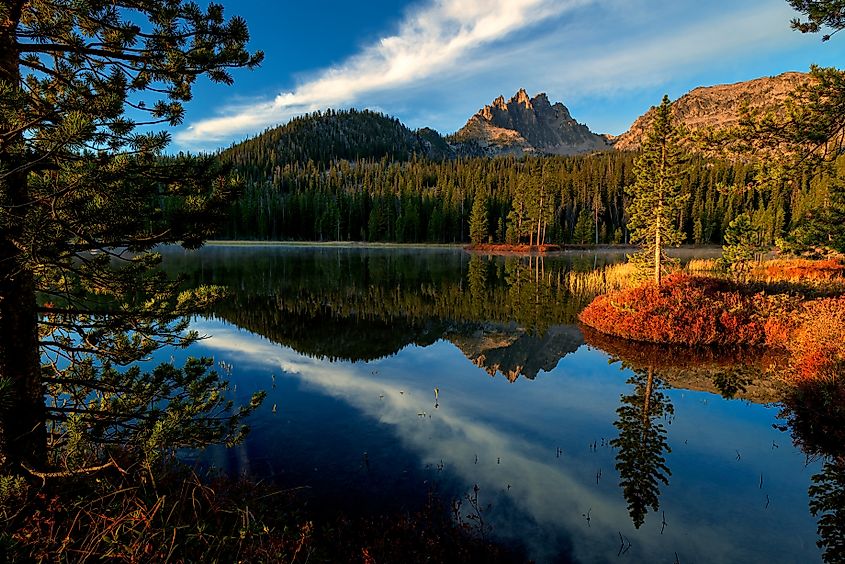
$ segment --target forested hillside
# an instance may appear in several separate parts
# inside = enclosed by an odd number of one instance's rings
[[[627,241],[624,187],[631,184],[634,152],[619,151],[572,157],[549,156],[518,158],[453,157],[452,148],[434,130],[411,131],[397,120],[368,111],[332,111],[300,118],[222,152],[221,159],[234,163],[248,187],[233,207],[221,234],[232,239],[389,241],[394,242],[469,242],[470,215],[476,198],[480,198],[481,219],[486,225],[486,240],[509,242],[590,243],[622,243]],[[764,243],[773,241],[791,229],[791,219],[825,198],[823,182],[784,186],[766,191],[752,190],[753,172],[749,165],[714,162],[695,156],[686,163],[681,190],[690,195],[677,220],[687,243],[721,243],[723,231],[737,214],[749,211]]]
[[[395,118],[367,110],[360,111],[352,110],[316,112],[295,118],[285,125],[270,129],[223,152],[224,158],[237,164],[242,174],[254,179],[266,179],[268,171],[272,178],[273,166],[312,161],[321,164],[327,164],[340,159],[347,160],[374,159],[406,160],[415,154],[437,159],[453,156],[451,148],[435,130],[425,129],[415,133]]]

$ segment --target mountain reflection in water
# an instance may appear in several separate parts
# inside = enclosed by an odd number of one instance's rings
[[[808,512],[808,485],[823,466],[807,458],[778,426],[777,389],[761,372],[771,362],[744,351],[726,357],[710,350],[691,353],[613,343],[580,330],[574,320],[591,295],[570,292],[573,273],[621,259],[623,255],[532,258],[489,258],[447,248],[421,251],[311,247],[211,247],[192,254],[166,250],[166,269],[187,274],[187,284],[222,284],[233,291],[210,318],[197,318],[193,327],[210,336],[185,354],[214,356],[233,365],[232,381],[239,399],[260,388],[269,391],[266,403],[250,422],[254,432],[238,450],[211,449],[203,459],[236,472],[245,470],[289,488],[308,486],[305,495],[316,511],[393,511],[413,508],[434,484],[445,497],[461,497],[478,485],[481,505],[492,504],[485,517],[496,538],[522,548],[536,561],[603,562],[619,558],[641,561],[731,561],[810,562],[820,560],[816,520]]]

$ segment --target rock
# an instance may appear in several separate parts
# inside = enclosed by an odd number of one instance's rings
[[[782,109],[788,97],[800,85],[810,80],[807,73],[789,72],[773,77],[767,77],[731,84],[696,88],[673,102],[671,107],[673,116],[690,134],[709,128],[720,129],[727,128],[738,124],[745,106],[752,112],[767,112]],[[646,132],[652,123],[654,112],[653,107],[634,122],[628,131],[617,137],[609,138],[616,150],[635,150],[639,147]]]
[[[470,118],[464,127],[452,136],[450,140],[459,151],[484,154],[488,156],[538,154],[571,155],[588,153],[608,149],[610,145],[605,137],[591,132],[588,127],[575,121],[566,107],[561,103],[551,104],[546,94],[541,93],[530,99],[525,89],[520,89],[507,103],[501,95],[489,105],[485,106]]]

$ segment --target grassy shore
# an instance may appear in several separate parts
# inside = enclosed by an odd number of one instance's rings
[[[375,242],[343,241],[326,241],[322,242],[310,241],[275,241],[253,240],[215,240],[205,242],[209,246],[245,246],[306,248],[374,248],[397,249],[462,249],[465,245],[456,243],[397,243]]]
[[[405,243],[354,241],[297,241],[237,240],[212,240],[205,243],[210,246],[246,246],[308,248],[365,248],[388,249],[461,249],[480,254],[494,255],[498,254],[524,256],[542,254],[554,256],[574,253],[620,254],[633,252],[636,248],[629,245],[619,244],[588,244],[544,245],[540,246],[495,244],[474,246],[463,243]],[[669,256],[683,259],[703,255],[718,256],[721,247],[713,246],[685,245],[667,250]]]

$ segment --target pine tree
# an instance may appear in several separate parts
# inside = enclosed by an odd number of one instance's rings
[[[575,226],[572,239],[573,243],[582,244],[590,243],[593,235],[592,215],[588,209],[582,208]]]
[[[148,252],[160,243],[178,242],[192,248],[210,235],[240,185],[213,157],[161,157],[169,136],[136,127],[180,124],[193,82],[200,76],[230,84],[229,68],[257,66],[262,55],[247,53],[248,31],[242,18],[224,19],[222,6],[211,4],[206,11],[185,1],[31,2],[16,0],[0,4],[0,371],[4,400],[0,415],[0,467],[13,472],[50,463],[77,466],[105,458],[107,449],[117,446],[152,451],[235,436],[237,417],[227,417],[228,405],[221,393],[225,383],[206,371],[208,364],[198,361],[181,370],[164,367],[149,374],[116,368],[145,357],[162,344],[189,344],[196,334],[185,335],[185,317],[216,295],[209,289],[181,292],[177,283],[156,272],[157,256]],[[55,444],[75,445],[75,452],[47,456],[47,433]]]
[[[743,274],[750,268],[750,264],[762,250],[759,240],[759,232],[754,227],[747,213],[743,213],[730,222],[725,232],[725,240],[722,253],[722,261],[727,268],[738,274]]]
[[[472,244],[476,245],[485,243],[488,239],[489,229],[487,199],[482,190],[478,188],[476,191],[470,216],[470,237]]]
[[[788,0],[789,4],[797,11],[806,16],[806,21],[796,18],[791,21],[792,28],[805,33],[816,33],[821,31],[825,28],[832,28],[832,32],[823,35],[822,40],[827,42],[833,34],[845,28],[845,14],[841,0]]]
[[[633,244],[640,246],[642,250],[629,258],[644,270],[652,271],[655,282],[660,285],[664,266],[669,261],[664,253],[664,247],[681,244],[683,236],[677,227],[677,214],[688,197],[682,194],[679,178],[682,159],[678,143],[680,135],[678,128],[673,124],[669,96],[664,96],[660,106],[653,108],[654,120],[642,144],[642,151],[634,163],[635,183],[627,190],[632,199],[628,211],[629,219],[628,226]]]

